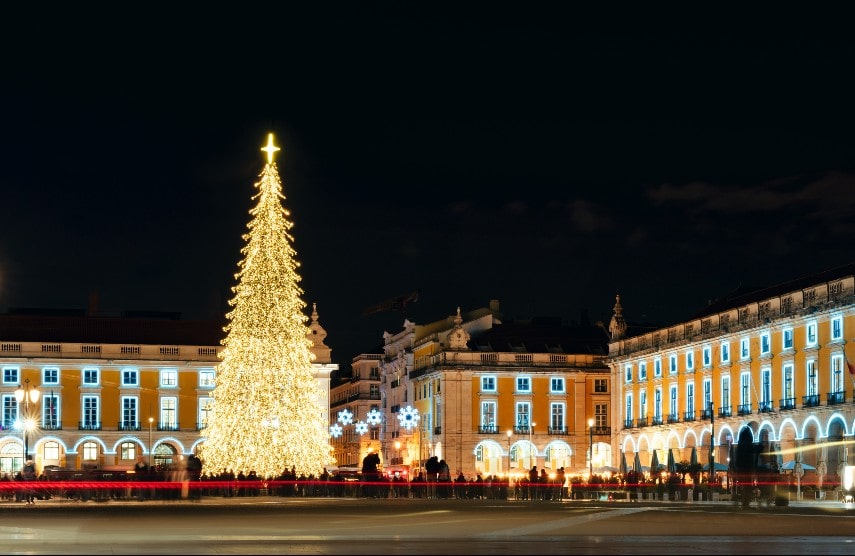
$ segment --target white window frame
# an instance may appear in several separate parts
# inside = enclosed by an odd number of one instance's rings
[[[749,359],[751,355],[750,348],[750,338],[745,337],[740,340],[740,360],[745,361]]]
[[[813,320],[806,323],[806,335],[805,337],[806,347],[815,347],[818,343],[818,326],[817,321]]]
[[[727,341],[721,343],[720,348],[720,363],[730,363],[730,343]]]
[[[175,369],[162,369],[160,372],[160,386],[164,388],[177,388],[178,384],[178,371]]]
[[[661,357],[656,357],[654,360],[654,377],[658,378],[662,376],[662,361]]]
[[[767,355],[771,353],[771,334],[768,332],[764,332],[760,334],[760,355]]]
[[[565,381],[564,377],[551,377],[550,382],[550,389],[551,393],[557,394],[566,393],[565,385]]]
[[[494,375],[486,375],[481,377],[481,392],[497,392],[497,377]]]
[[[843,317],[840,315],[836,315],[831,318],[829,322],[830,330],[830,337],[832,341],[838,341],[843,339]]]
[[[81,376],[81,382],[82,386],[87,387],[96,387],[100,385],[100,373],[98,368],[88,367],[82,369]],[[94,376],[94,381],[90,379]]]
[[[694,354],[693,350],[686,352],[685,357],[686,368],[686,372],[690,372],[694,370]]]
[[[702,349],[702,365],[704,368],[708,368],[712,366],[712,350],[710,345],[705,345]]]
[[[669,374],[673,375],[678,373],[678,358],[677,354],[669,354]]]
[[[486,429],[487,427],[491,427],[495,433],[498,431],[497,426],[497,402],[494,400],[486,400],[481,402],[481,413],[480,420],[482,429]]]
[[[647,367],[646,362],[639,362],[639,380],[644,382],[647,378]]]
[[[58,367],[51,366],[43,368],[42,373],[42,385],[60,385],[60,370]],[[51,378],[50,374],[51,375],[56,378]]]
[[[792,327],[782,329],[782,349],[786,351],[794,348],[794,331]]]

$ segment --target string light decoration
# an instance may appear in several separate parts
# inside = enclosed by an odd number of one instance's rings
[[[205,431],[206,437],[199,450],[205,471],[215,474],[227,469],[235,473],[255,471],[260,477],[273,478],[292,468],[298,475],[320,475],[325,467],[333,463],[324,408],[320,407],[321,393],[313,371],[311,345],[299,274],[288,211],[283,206],[284,197],[274,155],[280,149],[273,144],[273,134],[269,134],[266,147],[267,162],[255,186],[258,191],[252,198],[258,203],[252,208],[237,273],[223,340],[222,360],[217,367],[212,407]]]

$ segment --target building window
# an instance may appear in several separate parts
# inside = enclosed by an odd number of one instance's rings
[[[54,367],[49,367],[44,369],[43,368],[42,379],[43,385],[59,385],[59,369]]]
[[[644,381],[647,379],[647,375],[646,364],[645,362],[640,362],[639,365],[639,379],[640,381]]]
[[[595,404],[594,408],[595,412],[594,419],[595,417],[595,426],[601,429],[605,428],[609,426],[608,409],[608,404]]]
[[[177,370],[162,370],[160,376],[160,385],[163,387],[177,387]]]
[[[761,385],[760,400],[766,409],[768,409],[771,403],[771,369],[765,367],[761,372]]]
[[[686,364],[686,371],[688,372],[693,370],[694,368],[694,354],[692,351],[688,351],[685,356]]]
[[[702,351],[703,365],[705,367],[710,367],[712,364],[712,357],[711,346],[707,346],[709,345],[703,347]]]
[[[730,351],[729,349],[730,345],[727,341],[720,344],[720,352],[721,356],[720,359],[721,363],[729,363],[730,359]]]
[[[632,382],[632,366],[631,364],[627,364],[626,366],[625,364],[625,382],[628,383]]]
[[[83,396],[83,412],[82,419],[83,428],[87,430],[100,428],[99,413],[99,400],[97,396],[93,396]]]
[[[594,392],[599,393],[608,393],[608,379],[594,379]]]
[[[126,369],[122,371],[122,386],[139,386],[138,370],[134,369]]]
[[[647,415],[647,392],[645,391],[640,392],[639,414],[639,418],[645,419]]]
[[[810,359],[806,363],[806,374],[807,382],[806,387],[807,395],[814,396],[818,395],[818,380],[815,360]]]
[[[481,427],[484,432],[497,432],[496,425],[497,427],[496,418],[496,401],[487,401],[481,403]]]
[[[695,409],[694,396],[694,382],[689,382],[686,386],[687,401],[686,402],[686,410],[687,414],[694,416]]]
[[[654,419],[655,419],[661,422],[662,416],[662,391],[661,387],[657,387],[654,391]]]
[[[657,378],[662,376],[662,361],[660,357],[658,357],[654,359],[654,376]]]
[[[2,395],[3,413],[3,417],[2,428],[6,430],[10,430],[14,429],[16,421],[18,420],[18,404],[15,395]]]
[[[740,405],[750,404],[751,397],[750,392],[750,388],[751,376],[749,372],[743,372],[740,376]]]
[[[676,417],[678,414],[678,390],[677,385],[671,385],[670,388],[669,411],[669,416]]]
[[[209,417],[211,411],[213,406],[213,398],[208,397],[199,398],[199,428],[204,428],[207,424]]]
[[[792,364],[788,364],[783,367],[784,388],[783,386],[783,396],[785,400],[791,400],[795,397],[794,388],[794,368]]]
[[[627,419],[631,419],[633,416],[633,410],[632,395],[627,393],[625,400],[625,415]]]
[[[762,333],[760,338],[761,348],[761,355],[768,355],[771,351],[770,333],[766,332]]]
[[[174,430],[177,426],[177,398],[173,397],[162,397],[160,400],[160,425],[163,430]]]
[[[199,373],[199,388],[213,388],[215,385],[215,372],[212,370],[200,370]]]
[[[843,340],[843,320],[841,316],[836,316],[831,319],[830,323],[831,333],[831,341]]]
[[[96,461],[98,458],[98,445],[94,442],[85,442],[83,445],[83,459],[86,461]]]
[[[713,401],[712,398],[712,384],[711,379],[708,378],[703,380],[703,401],[704,405],[702,409],[707,410],[710,408]]]
[[[743,361],[750,358],[750,338],[742,338],[740,341],[740,357]]]
[[[97,386],[99,383],[99,374],[97,369],[88,368],[83,370],[83,382],[82,382],[84,386]]]
[[[726,376],[722,378],[722,394],[721,407],[729,410],[731,406],[730,378],[731,377]]]
[[[806,335],[806,346],[811,347],[816,346],[817,342],[817,325],[816,321],[812,321],[807,324]]]
[[[842,374],[843,364],[843,358],[839,355],[835,355],[831,357],[831,392],[834,393],[841,392],[844,390]]]
[[[565,379],[562,377],[552,377],[550,381],[551,391],[553,393],[565,393]]]
[[[49,430],[58,430],[60,425],[59,396],[54,394],[48,394],[43,396],[42,400],[43,422],[43,427]]]
[[[550,426],[552,431],[564,432],[565,428],[565,405],[562,403],[552,403],[550,407]]]
[[[19,380],[19,369],[16,367],[3,367],[3,380],[4,384],[11,384],[18,385],[20,381]]]
[[[782,339],[783,346],[783,350],[789,350],[793,349],[793,328],[788,328],[783,330]]]
[[[122,427],[126,430],[136,428],[138,423],[138,416],[137,412],[138,402],[137,398],[132,396],[123,396],[121,400],[122,404]]]
[[[132,442],[123,442],[120,446],[120,459],[124,461],[136,461],[136,444]]]
[[[531,393],[531,379],[528,377],[518,377],[516,380],[517,393]]]
[[[527,430],[530,426],[530,404],[527,402],[518,402],[516,405],[516,425],[518,430]]]
[[[48,441],[44,443],[43,452],[43,456],[45,460],[50,461],[59,461],[59,443],[55,441]]]
[[[677,373],[678,371],[677,358],[677,354],[673,354],[669,356],[669,373],[673,375]]]

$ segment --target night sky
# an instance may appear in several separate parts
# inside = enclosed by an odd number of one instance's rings
[[[404,319],[398,312],[363,315],[365,308],[418,289],[421,298],[408,306],[407,317],[422,324],[500,300],[506,319],[545,316],[608,321],[618,292],[628,321],[676,322],[740,286],[770,285],[854,261],[851,244],[855,229],[855,41],[841,14],[825,14],[819,26],[798,16],[774,22],[765,17],[689,17],[676,23],[646,12],[621,18],[546,9],[498,13],[406,13],[354,6],[321,11],[235,8],[223,12],[107,14],[76,5],[65,14],[55,10],[4,21],[0,42],[4,52],[0,162],[0,311],[21,307],[86,308],[96,292],[100,311],[180,311],[184,318],[213,318],[225,312],[264,155],[260,150],[271,131],[282,149],[277,159],[293,228],[307,305],[316,302],[335,361],[346,370],[353,355],[379,347],[384,330],[399,331]]]

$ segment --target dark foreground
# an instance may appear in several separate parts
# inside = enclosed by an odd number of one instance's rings
[[[31,506],[11,503],[0,506],[0,527],[4,553],[68,554],[550,554],[852,554],[855,549],[855,508],[841,504],[802,503],[785,507],[743,509],[727,503],[650,503],[557,501],[552,503],[515,501],[469,500],[290,498],[212,498],[199,501],[44,501]]]

